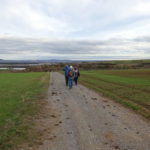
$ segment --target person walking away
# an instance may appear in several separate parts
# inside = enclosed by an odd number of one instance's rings
[[[76,86],[78,82],[78,78],[80,75],[80,73],[78,69],[77,68],[76,66],[74,69],[74,81]]]
[[[73,67],[71,66],[70,65],[70,69],[68,73],[68,83],[69,89],[71,89],[73,85],[73,75],[74,75],[73,71]]]
[[[68,85],[68,73],[70,69],[68,65],[66,65],[63,70],[64,72],[65,79],[66,85],[67,87]]]

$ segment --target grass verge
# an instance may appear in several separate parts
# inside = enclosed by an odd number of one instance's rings
[[[34,126],[33,118],[40,110],[47,91],[49,80],[49,73],[1,73],[0,76],[0,149],[6,150],[7,149],[15,149],[18,145],[24,143],[25,141],[29,141],[36,135],[32,132],[31,132]]]

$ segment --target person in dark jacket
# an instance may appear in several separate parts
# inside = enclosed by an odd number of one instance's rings
[[[70,68],[68,65],[66,65],[63,70],[64,72],[65,79],[66,85],[67,87],[68,85],[68,75]]]
[[[80,75],[80,73],[78,69],[77,68],[76,66],[74,69],[74,81],[76,86],[78,82],[78,78]]]

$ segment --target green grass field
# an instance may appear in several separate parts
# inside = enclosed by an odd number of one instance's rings
[[[144,70],[117,70],[89,71],[82,71],[81,73],[80,82],[86,86],[93,89],[98,92],[105,96],[109,97],[114,100],[123,104],[128,107],[132,108],[135,111],[150,119],[150,70],[146,69]]]
[[[38,109],[37,105],[38,101],[45,97],[46,94],[44,92],[47,90],[49,77],[49,73],[0,73],[0,149],[11,149],[11,146],[14,146],[14,144],[18,144],[22,141],[27,139],[28,137],[28,129],[30,128],[27,119],[28,118],[32,116],[39,110],[36,109]]]

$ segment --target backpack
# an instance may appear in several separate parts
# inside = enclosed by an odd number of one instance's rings
[[[69,76],[73,76],[73,71],[70,70],[68,73]]]

